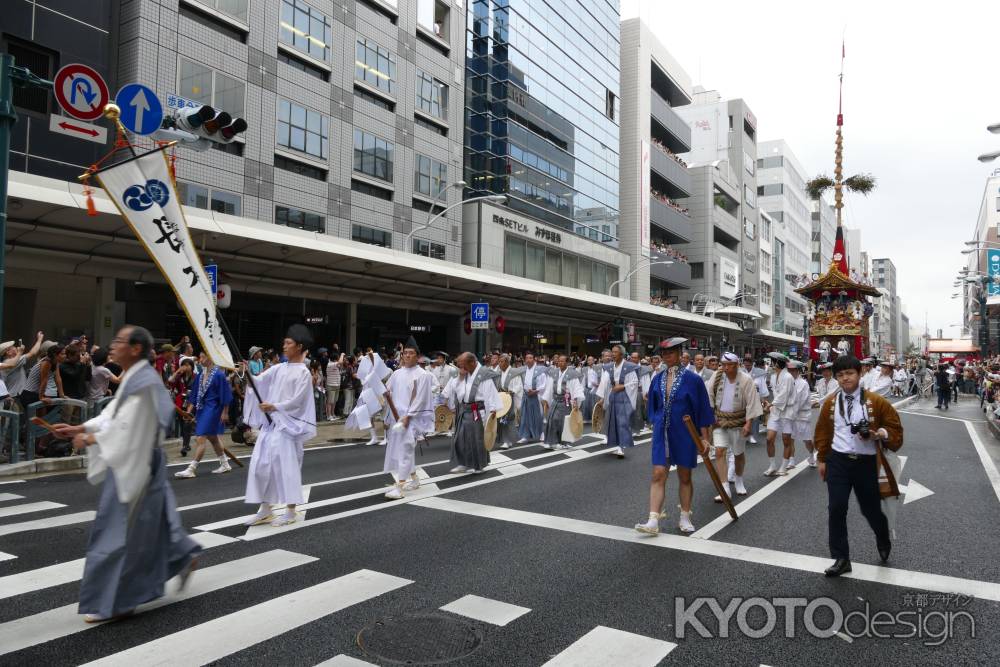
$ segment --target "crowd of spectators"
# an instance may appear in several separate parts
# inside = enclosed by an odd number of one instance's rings
[[[668,148],[664,143],[655,137],[651,138],[651,143],[668,156],[675,160],[677,163],[686,168],[688,166],[686,162],[675,153]]]
[[[664,296],[654,295],[650,297],[650,304],[674,310],[680,310],[678,303],[678,298],[675,296]]]
[[[688,208],[682,206],[662,192],[654,188],[653,187],[650,191],[651,196],[667,206],[684,215],[690,217],[690,213]]]
[[[670,259],[683,263],[688,263],[688,259],[687,256],[674,249],[671,245],[654,241],[650,245],[650,249],[652,254],[665,256]]]

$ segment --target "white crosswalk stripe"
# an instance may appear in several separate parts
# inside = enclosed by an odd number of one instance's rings
[[[318,664],[314,667],[375,667],[374,663],[367,662],[342,654]]]
[[[368,570],[359,571],[252,606],[90,663],[94,667],[122,667],[166,665],[173,667],[198,666],[214,661],[328,615],[407,585],[413,581]]]
[[[139,608],[140,613],[202,595],[318,560],[314,557],[278,549],[212,566],[198,571],[183,592],[169,594]],[[74,603],[0,624],[0,656],[49,641],[97,627],[97,624],[86,624],[78,613],[78,605]],[[167,591],[177,590],[177,582],[173,580],[167,584]]]
[[[0,577],[0,599],[16,596],[75,581],[79,581],[83,574],[85,559],[81,558],[16,574]],[[195,532],[190,535],[204,549],[210,549],[223,544],[238,542],[239,540],[215,533],[201,533]]]
[[[674,643],[635,634],[602,626],[598,626],[589,632],[546,663],[543,667],[604,667],[608,665],[619,667],[654,667],[676,647]]]
[[[11,493],[0,493],[0,502],[5,502],[13,500],[23,499],[23,496]]]
[[[54,509],[65,507],[64,504],[47,501],[37,501],[39,502],[26,503],[12,506],[0,507],[0,518]]]
[[[96,511],[84,511],[76,513],[45,518],[10,524],[0,525],[0,536],[29,531],[45,529],[89,522],[93,520],[96,515]]]

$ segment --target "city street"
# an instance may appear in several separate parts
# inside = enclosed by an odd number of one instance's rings
[[[181,595],[172,580],[164,597],[119,622],[88,627],[75,610],[86,540],[98,493],[79,473],[0,483],[0,661],[8,665],[278,664],[299,665],[425,664],[453,659],[461,665],[653,665],[998,664],[1000,648],[991,635],[1000,620],[999,534],[991,527],[1000,503],[1000,448],[974,398],[965,396],[946,413],[927,401],[908,401],[900,408],[906,434],[900,483],[907,487],[898,511],[897,536],[888,566],[879,565],[873,537],[853,501],[849,521],[854,572],[837,580],[822,576],[830,562],[826,542],[826,491],[797,444],[798,466],[786,477],[765,479],[764,439],[748,447],[747,496],[736,503],[741,519],[733,524],[718,503],[702,465],[695,471],[694,534],[684,537],[677,529],[677,478],[669,478],[664,531],[657,537],[640,536],[631,526],[646,517],[650,450],[647,432],[624,461],[608,455],[600,437],[589,433],[572,451],[548,451],[530,444],[494,453],[490,468],[481,475],[449,475],[448,441],[436,437],[418,458],[424,485],[400,502],[383,499],[389,476],[381,473],[384,448],[345,443],[307,450],[303,473],[308,501],[299,522],[281,529],[240,525],[254,509],[242,503],[247,468],[221,475],[171,481],[185,526],[205,548],[198,571]],[[843,616],[858,610],[882,619],[866,626],[885,638],[865,636],[865,621],[856,614],[845,627],[831,627],[835,602]],[[723,625],[711,611],[715,604],[732,615]],[[780,598],[803,598],[798,607],[783,607]],[[813,636],[808,627],[838,633],[826,638]],[[816,599],[825,599],[812,614],[803,612]],[[746,607],[738,599],[764,598]]]

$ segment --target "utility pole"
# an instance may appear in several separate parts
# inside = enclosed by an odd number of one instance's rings
[[[26,68],[15,66],[14,57],[4,52],[0,57],[0,334],[2,336],[5,280],[5,258],[9,159],[11,130],[18,119],[13,104],[13,85],[36,87],[51,90],[53,86],[52,82],[36,76]]]

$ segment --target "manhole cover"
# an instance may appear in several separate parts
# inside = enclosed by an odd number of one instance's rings
[[[412,665],[431,665],[448,663],[465,657],[476,651],[482,642],[482,633],[478,628],[446,616],[435,614],[409,614],[381,619],[362,629],[357,636],[358,645],[366,653],[387,662]]]

